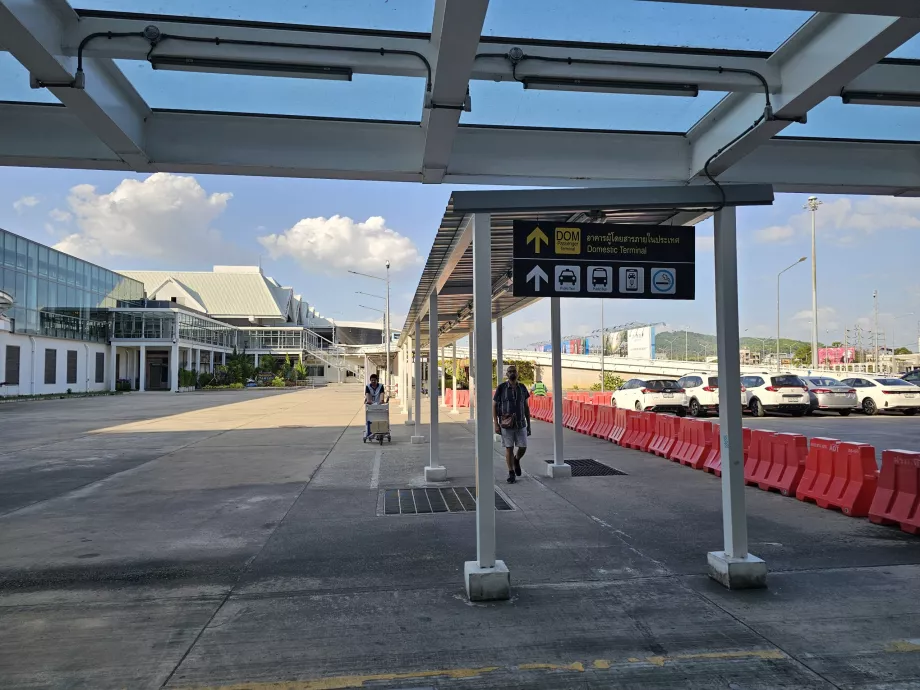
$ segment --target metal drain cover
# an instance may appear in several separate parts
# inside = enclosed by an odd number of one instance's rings
[[[566,459],[565,463],[569,465],[572,469],[572,476],[577,477],[626,475],[626,473],[617,469],[611,467],[592,459]],[[547,460],[548,465],[553,460]]]
[[[383,499],[383,514],[388,515],[400,515],[442,513],[455,513],[476,512],[476,487],[448,487],[446,488],[410,488],[388,489],[381,491]],[[496,491],[494,496],[496,510],[513,510],[512,506]]]

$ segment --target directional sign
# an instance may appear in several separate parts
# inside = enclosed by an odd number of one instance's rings
[[[695,296],[695,232],[692,227],[607,224],[598,223],[586,224],[513,221],[513,292],[514,296],[549,297],[586,297],[693,300]]]

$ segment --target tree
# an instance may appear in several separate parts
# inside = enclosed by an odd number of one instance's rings
[[[797,346],[793,353],[793,361],[800,363],[807,363],[811,362],[812,354],[812,349],[810,344],[804,344],[804,343]]]
[[[605,391],[613,391],[622,386],[624,382],[622,378],[609,372],[604,372],[604,385]],[[598,382],[591,386],[591,391],[601,391],[601,384]],[[600,378],[600,373],[597,377]]]
[[[249,361],[245,348],[241,354],[235,347],[233,351],[227,358],[227,366],[226,364],[228,378],[230,383],[244,383],[254,374],[254,367]]]
[[[264,372],[273,373],[279,368],[279,364],[275,357],[270,354],[260,356],[259,361],[259,370]]]
[[[908,348],[904,347],[900,347],[895,350],[894,354],[897,355],[907,355],[914,354]]]

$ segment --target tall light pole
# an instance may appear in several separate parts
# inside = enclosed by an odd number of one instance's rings
[[[390,355],[391,334],[390,323],[390,261],[387,259],[385,263],[386,273],[385,277],[371,275],[351,270],[347,271],[352,274],[374,279],[384,281],[386,285],[386,289],[384,325],[385,336],[386,376],[386,387],[387,395],[391,395],[391,379],[390,374],[391,370]]]
[[[777,370],[781,371],[780,344],[780,278],[782,274],[799,264],[807,260],[807,257],[801,257],[800,259],[791,265],[779,272],[777,276],[777,341],[776,348]]]
[[[605,392],[605,360],[606,340],[606,336],[604,322],[604,301],[601,297],[600,302],[601,311],[600,309],[601,337],[601,351],[600,355],[601,371],[601,393]]]
[[[878,325],[878,292],[876,289],[873,293],[874,305],[874,319],[875,341],[875,360],[874,373],[879,374],[879,343],[878,338],[879,334]]]
[[[818,369],[818,321],[817,288],[816,249],[816,215],[818,208],[823,202],[819,200],[817,196],[810,196],[804,208],[811,212],[812,220],[811,246],[812,268],[812,308],[813,312],[812,333],[812,369]]]

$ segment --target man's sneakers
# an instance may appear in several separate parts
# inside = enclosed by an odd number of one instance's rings
[[[513,471],[509,471],[507,481],[507,483],[512,484],[516,482],[515,472]]]
[[[522,476],[522,471],[520,462],[520,458],[515,457],[513,462],[514,466],[514,474],[519,477]]]

